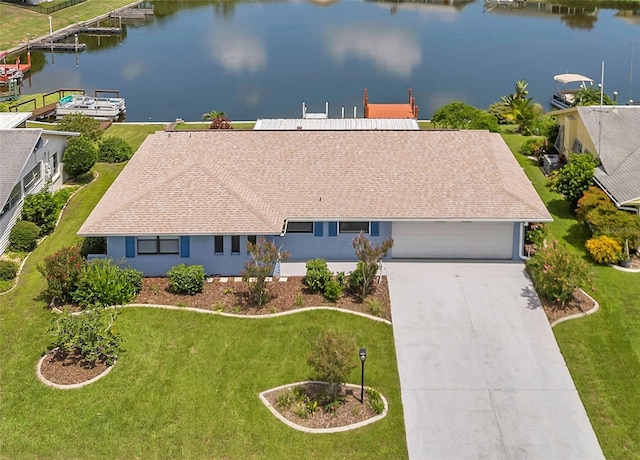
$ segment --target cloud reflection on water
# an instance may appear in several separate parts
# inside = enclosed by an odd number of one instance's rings
[[[264,69],[267,67],[267,51],[261,39],[250,32],[237,29],[225,28],[220,29],[215,29],[211,35],[209,46],[212,58],[228,72],[235,74],[241,74],[245,72],[255,73]]]

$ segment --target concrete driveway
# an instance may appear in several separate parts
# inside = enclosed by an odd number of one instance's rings
[[[603,459],[603,454],[543,311],[521,263],[388,262],[383,269],[389,280],[395,341],[409,454],[411,459],[519,459],[570,460]]]

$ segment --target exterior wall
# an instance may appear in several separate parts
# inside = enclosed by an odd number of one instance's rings
[[[142,271],[147,276],[165,276],[167,272],[172,266],[182,263],[189,265],[202,264],[207,274],[214,275],[239,276],[243,269],[245,262],[249,260],[247,250],[247,235],[240,235],[240,254],[231,254],[231,236],[224,236],[224,254],[214,254],[214,236],[189,236],[189,257],[183,257],[179,254],[162,254],[140,255],[136,253],[134,257],[126,257],[126,237],[107,237],[107,256],[118,263],[122,263]],[[289,261],[305,261],[313,258],[320,257],[333,261],[356,261],[352,241],[356,234],[352,233],[339,233],[335,236],[329,236],[328,222],[323,222],[323,236],[317,236],[313,233],[301,234],[290,233],[283,236],[257,236],[258,240],[263,237],[290,253]],[[379,222],[379,236],[368,236],[375,245],[391,235],[391,222]]]
[[[574,142],[576,139],[580,141],[582,145],[582,154],[587,150],[596,158],[599,156],[598,152],[581,119],[578,114],[577,110],[567,114],[558,115],[557,117],[559,125],[564,126],[564,134],[561,155],[567,158],[573,153],[572,149]]]

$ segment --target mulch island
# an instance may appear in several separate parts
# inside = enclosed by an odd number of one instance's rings
[[[383,276],[380,283],[374,283],[374,292],[363,301],[345,290],[342,296],[334,303],[328,301],[321,295],[310,291],[303,283],[303,277],[287,277],[287,282],[281,282],[277,277],[267,284],[271,297],[264,307],[258,308],[249,295],[246,283],[233,281],[234,277],[229,277],[226,283],[220,282],[220,278],[207,279],[202,292],[194,295],[174,294],[169,287],[169,280],[163,277],[151,278],[143,278],[142,288],[134,302],[144,304],[155,304],[172,305],[239,314],[260,315],[288,311],[311,306],[331,306],[364,313],[391,320],[391,313],[387,279]]]
[[[549,322],[552,323],[557,320],[574,314],[583,314],[592,309],[595,305],[594,301],[590,298],[581,290],[577,290],[574,294],[573,298],[565,303],[564,306],[557,302],[551,302],[541,298],[541,302],[546,315]]]
[[[42,362],[40,369],[42,376],[50,382],[61,385],[66,385],[82,383],[96,377],[106,371],[110,366],[103,361],[99,360],[95,363],[84,362],[78,354],[72,354],[65,356],[54,349],[47,354]]]
[[[364,399],[364,405],[360,400],[360,390],[349,387],[342,387],[335,402],[329,404],[328,391],[328,384],[320,382],[306,382],[295,386],[272,391],[264,395],[268,402],[286,419],[296,424],[307,428],[322,429],[348,426],[374,417],[382,413],[384,406],[377,392],[367,389]],[[379,403],[371,403],[376,396]]]

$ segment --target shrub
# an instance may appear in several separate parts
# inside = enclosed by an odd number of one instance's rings
[[[488,112],[459,101],[453,101],[435,111],[431,119],[434,124],[453,129],[486,129],[492,132],[499,132],[498,120],[495,116]]]
[[[566,301],[571,299],[576,289],[584,286],[590,281],[591,273],[587,264],[582,258],[570,252],[566,245],[554,242],[538,250],[535,255],[528,260],[526,266],[540,297],[553,302],[558,302],[563,306]]]
[[[326,284],[332,279],[332,274],[327,265],[326,260],[319,258],[306,261],[306,275],[304,278],[304,284],[310,289],[315,292],[324,292]]]
[[[92,307],[104,308],[117,305],[123,305],[130,302],[134,299],[137,292],[137,287],[131,279],[126,275],[124,270],[118,266],[111,263],[110,259],[97,259],[88,263],[78,282],[77,288],[72,294],[72,299],[83,308]]]
[[[385,407],[382,398],[380,394],[377,390],[370,388],[366,388],[365,392],[367,396],[367,403],[371,408],[373,410],[374,414],[379,415],[383,412]]]
[[[553,146],[558,135],[559,131],[559,125],[556,119],[551,115],[544,114],[540,114],[537,118],[533,125],[533,134],[545,137],[547,145]]]
[[[19,268],[18,264],[12,261],[6,260],[0,260],[0,280],[13,280],[17,276],[18,268]]]
[[[323,295],[325,299],[331,302],[336,302],[340,297],[344,288],[339,281],[334,279],[331,279],[326,283]]]
[[[140,292],[142,288],[142,284],[143,272],[135,269],[131,267],[126,267],[122,269],[123,271],[123,276],[133,287],[136,294]]]
[[[81,136],[69,139],[63,156],[64,170],[70,177],[75,178],[89,171],[96,163],[98,156],[97,149],[93,142]]]
[[[110,136],[103,139],[99,142],[98,157],[98,161],[110,163],[118,163],[126,161],[130,159],[133,153],[133,149],[129,143],[123,139],[115,136]]]
[[[547,147],[546,140],[541,138],[534,138],[532,139],[528,139],[522,146],[519,151],[519,153],[525,156],[533,156],[538,157],[543,154],[547,153]]]
[[[615,240],[605,235],[594,238],[592,238],[586,241],[585,246],[594,261],[600,264],[610,264],[618,262],[622,257],[622,246]]]
[[[327,330],[318,335],[314,341],[312,347],[312,351],[308,359],[308,364],[314,369],[314,379],[329,383],[329,393],[332,401],[336,400],[337,394],[341,386],[345,383],[348,378],[350,373],[356,366],[354,358],[357,357],[357,351],[354,339],[350,336],[331,330]]]
[[[356,256],[359,261],[357,267],[361,273],[360,295],[364,299],[372,290],[373,286],[373,282],[378,271],[381,262],[393,245],[393,240],[390,238],[385,239],[379,245],[373,246],[362,232],[352,241]]]
[[[36,246],[36,241],[42,231],[39,226],[32,222],[26,221],[18,221],[12,229],[9,236],[10,248],[15,251],[32,251]]]
[[[64,356],[75,353],[79,354],[85,362],[94,363],[99,360],[103,360],[110,365],[114,363],[119,353],[122,341],[121,337],[113,331],[113,327],[117,312],[92,309],[80,315],[72,315],[69,311],[53,319],[50,331],[53,337],[51,348],[58,348],[58,352]]]
[[[542,245],[547,235],[547,228],[546,224],[542,223],[529,223],[525,230],[525,242],[529,244],[535,244],[537,248]]]
[[[596,163],[590,154],[581,154],[579,155],[573,155],[568,163],[560,169],[553,172],[548,181],[548,187],[555,191],[563,195],[575,210],[577,203],[589,186],[593,185],[593,179]]]
[[[61,210],[68,201],[73,193],[78,189],[78,186],[74,186],[70,187],[64,187],[60,189],[55,193],[54,192],[53,197],[59,210]]]
[[[102,237],[84,237],[80,246],[80,250],[81,254],[84,258],[87,258],[89,254],[107,254],[107,247],[106,238]]]
[[[583,194],[581,198],[578,200],[576,209],[577,219],[580,223],[585,223],[587,214],[593,209],[599,209],[608,212],[615,212],[617,209],[611,200],[604,191],[599,188],[591,185]]]
[[[247,283],[248,288],[255,302],[261,307],[267,303],[270,297],[266,283],[266,277],[272,275],[277,263],[284,260],[288,259],[289,253],[276,247],[274,243],[261,238],[255,245],[248,241],[247,248],[251,260],[246,262],[242,275],[243,280]]]
[[[80,254],[80,250],[77,246],[62,248],[54,254],[46,257],[43,264],[37,268],[46,279],[48,286],[49,295],[62,303],[71,301],[73,292],[77,289],[78,283],[85,267],[86,263]]]
[[[24,203],[21,216],[22,220],[33,222],[40,227],[42,234],[48,234],[54,229],[60,208],[59,208],[53,195],[48,190],[44,190],[37,193],[27,195],[24,199]]]
[[[103,132],[98,121],[87,115],[78,113],[65,116],[58,123],[58,130],[63,131],[80,133],[81,136],[93,142],[95,142],[99,140],[103,133]]]
[[[601,207],[593,209],[587,213],[585,220],[589,225],[594,236],[599,236],[606,235],[616,240],[621,247],[625,245],[625,240],[628,240],[633,247],[637,247],[640,239],[640,216],[616,209],[604,208]]]
[[[193,295],[202,291],[204,286],[205,276],[204,267],[201,265],[192,265],[188,266],[184,264],[180,264],[171,268],[167,273],[170,288],[174,293]]]
[[[359,261],[357,264],[356,269],[349,275],[348,280],[349,289],[354,293],[360,292],[363,281],[363,274],[361,266],[362,262]]]

